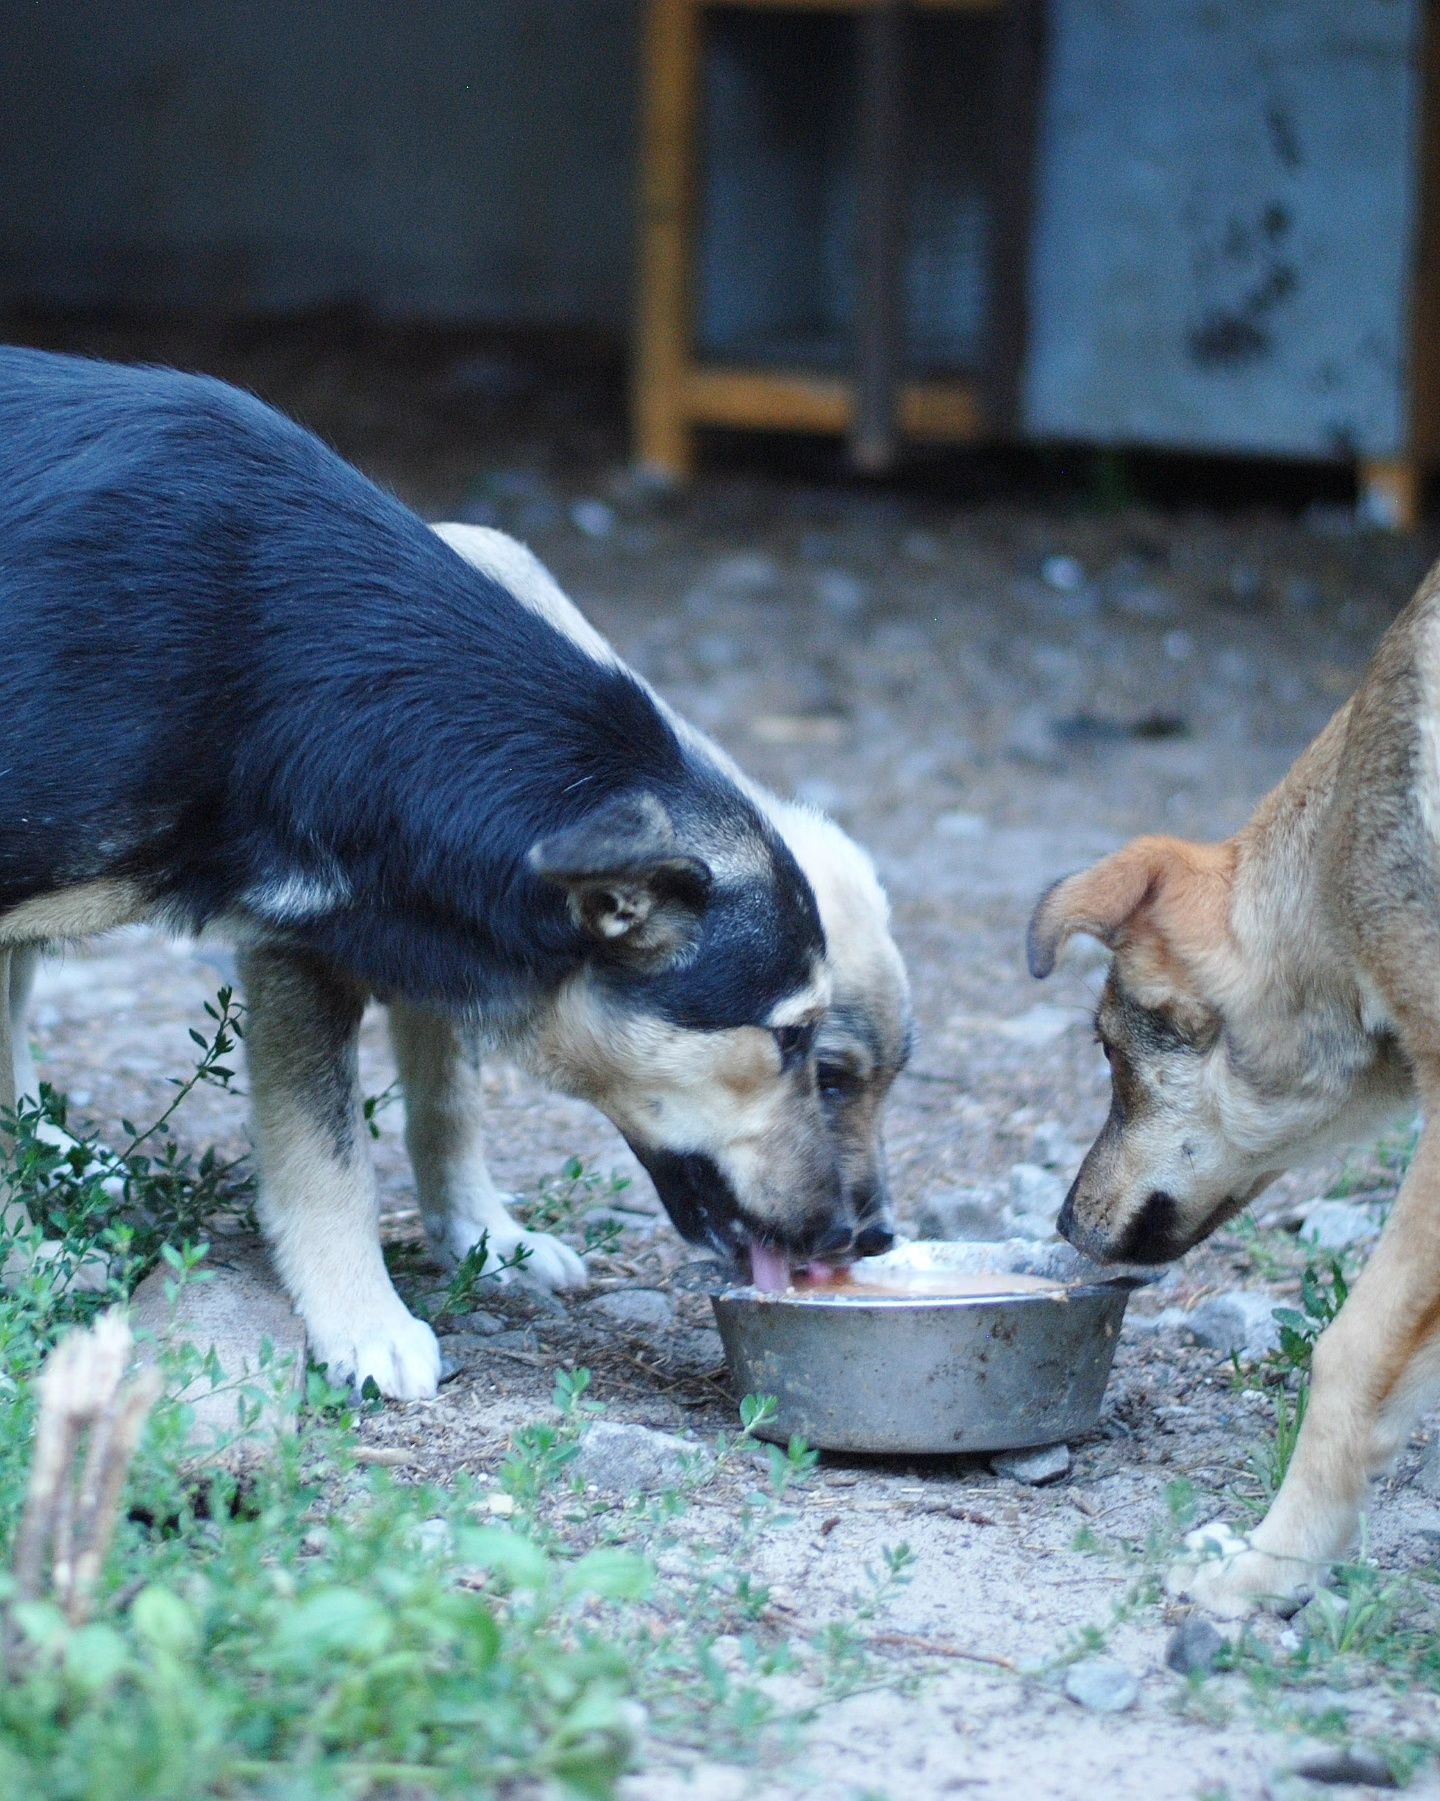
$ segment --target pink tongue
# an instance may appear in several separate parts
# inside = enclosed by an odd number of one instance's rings
[[[753,1238],[750,1245],[753,1286],[759,1291],[769,1293],[783,1293],[790,1284],[790,1266],[788,1258],[780,1251]]]

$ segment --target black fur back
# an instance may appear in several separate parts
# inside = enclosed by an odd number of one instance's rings
[[[753,840],[764,869],[748,893],[719,894],[687,993],[656,992],[657,1005],[733,1024],[800,982],[821,941],[812,896],[787,851],[736,787],[687,749],[629,673],[593,662],[566,637],[456,555],[413,515],[304,430],[251,397],[208,378],[0,348],[0,855],[0,908],[85,879],[129,876],[182,929],[254,913],[254,897],[290,880],[344,881],[352,903],[315,918],[259,922],[270,934],[331,957],[380,992],[507,1010],[573,971],[586,948],[559,898],[524,869],[527,848],[611,796],[644,786],[701,838]],[[719,984],[697,966],[730,945],[747,967]]]

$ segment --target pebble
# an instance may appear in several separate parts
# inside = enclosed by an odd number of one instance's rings
[[[1085,584],[1086,577],[1084,568],[1077,558],[1065,555],[1052,555],[1045,558],[1041,565],[1041,577],[1047,586],[1059,592],[1075,592]]]
[[[265,1245],[258,1237],[217,1238],[204,1266],[209,1279],[182,1285],[176,1298],[167,1293],[171,1270],[162,1262],[141,1281],[131,1298],[131,1315],[145,1356],[154,1355],[154,1346],[173,1340],[190,1342],[203,1356],[213,1351],[227,1380],[216,1388],[202,1372],[180,1394],[190,1408],[189,1437],[197,1456],[216,1456],[232,1470],[254,1465],[272,1453],[277,1437],[296,1432],[297,1410],[287,1403],[287,1393],[304,1386],[307,1345],[306,1331],[278,1280]],[[256,1419],[245,1425],[241,1417],[245,1405],[235,1385],[244,1382],[263,1396]]]
[[[626,1288],[597,1296],[586,1304],[585,1311],[588,1315],[597,1315],[620,1327],[632,1330],[651,1330],[668,1328],[673,1322],[675,1315],[674,1303],[669,1296],[658,1290],[645,1288]]]
[[[1362,1745],[1338,1746],[1325,1745],[1305,1754],[1290,1766],[1291,1773],[1312,1782],[1333,1785],[1349,1785],[1391,1788],[1398,1786],[1388,1763],[1380,1754]]]
[[[441,1553],[449,1551],[453,1545],[453,1533],[450,1524],[443,1518],[435,1517],[421,1521],[414,1530],[414,1535],[421,1551],[429,1553]]]
[[[1034,1130],[1031,1151],[1031,1161],[1045,1169],[1069,1172],[1078,1167],[1083,1154],[1080,1148],[1057,1121],[1043,1121]]]
[[[974,1241],[993,1239],[1000,1223],[1000,1205],[992,1192],[978,1188],[964,1188],[933,1195],[924,1200],[916,1210],[916,1226],[919,1236],[925,1239]]]
[[[842,570],[824,570],[817,575],[815,581],[816,598],[821,606],[836,619],[853,622],[864,611],[868,596],[865,584],[854,576]]]
[[[697,1453],[697,1447],[685,1439],[636,1425],[601,1420],[592,1424],[583,1436],[573,1468],[589,1484],[609,1493],[654,1493],[675,1485]]]
[[[1436,1437],[1428,1446],[1414,1480],[1414,1486],[1420,1492],[1433,1497],[1440,1498],[1440,1437]]]
[[[1019,1162],[1010,1171],[1005,1221],[1009,1228],[1023,1236],[1048,1237],[1053,1233],[1056,1219],[1064,1202],[1068,1184],[1064,1177],[1037,1164]]]
[[[934,821],[934,831],[941,836],[967,840],[975,840],[985,837],[989,830],[989,823],[984,815],[959,810],[939,814]]]
[[[1273,1317],[1275,1302],[1269,1295],[1242,1290],[1236,1290],[1210,1296],[1190,1312],[1187,1327],[1197,1343],[1226,1355],[1237,1353],[1246,1358],[1259,1358],[1277,1349],[1279,1344],[1279,1329]]]
[[[1370,1242],[1379,1236],[1383,1223],[1383,1216],[1377,1207],[1336,1199],[1315,1200],[1304,1209],[1299,1234],[1300,1239],[1322,1249],[1338,1250]]]
[[[576,529],[584,535],[593,539],[602,539],[611,535],[615,529],[616,517],[612,508],[601,501],[594,499],[582,499],[575,502],[571,509],[571,520]]]
[[[505,1322],[500,1316],[488,1311],[478,1309],[465,1314],[453,1316],[453,1323],[458,1332],[483,1336],[489,1336],[505,1330]]]
[[[990,1457],[990,1467],[996,1474],[1033,1486],[1042,1486],[1059,1480],[1069,1473],[1072,1461],[1068,1445],[1062,1443],[1033,1449],[999,1452]]]
[[[1170,1669],[1182,1675],[1210,1675],[1226,1645],[1226,1640],[1212,1622],[1200,1614],[1190,1614],[1175,1630],[1166,1646],[1165,1661]]]
[[[1118,1713],[1128,1710],[1137,1700],[1139,1689],[1137,1680],[1130,1670],[1116,1660],[1098,1657],[1081,1660],[1070,1667],[1064,1681],[1065,1692],[1073,1701],[1093,1711],[1105,1713]]]

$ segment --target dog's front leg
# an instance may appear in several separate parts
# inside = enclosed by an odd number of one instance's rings
[[[431,1329],[411,1315],[394,1289],[384,1263],[378,1229],[378,1196],[367,1144],[358,1079],[357,1043],[366,995],[339,973],[314,959],[270,949],[244,951],[238,961],[247,999],[246,1044],[259,1175],[258,1211],[280,1274],[308,1328],[314,1357],[327,1365],[332,1379],[373,1380],[384,1395],[406,1399],[434,1396],[440,1372],[439,1349]]]
[[[1170,1587],[1222,1616],[1239,1617],[1261,1605],[1288,1612],[1324,1579],[1330,1565],[1351,1549],[1370,1482],[1388,1468],[1440,1387],[1440,1125],[1428,1125],[1381,1239],[1343,1308],[1315,1345],[1308,1410],[1284,1480],[1264,1521],[1246,1541],[1217,1524],[1189,1535],[1192,1558],[1171,1573]]]
[[[583,1287],[588,1275],[579,1256],[554,1235],[526,1230],[508,1211],[512,1198],[496,1188],[484,1158],[481,1128],[480,1044],[477,1032],[445,1017],[398,1001],[389,1007],[390,1030],[405,1099],[405,1140],[414,1171],[421,1214],[432,1251],[441,1263],[451,1267],[485,1236],[491,1259],[506,1263],[525,1251],[517,1273],[553,1291]]]

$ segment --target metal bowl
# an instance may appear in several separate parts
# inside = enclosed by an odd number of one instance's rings
[[[896,1288],[894,1293],[847,1294],[807,1287],[770,1295],[746,1286],[711,1296],[737,1395],[771,1394],[779,1406],[762,1435],[782,1443],[795,1433],[817,1448],[878,1453],[965,1453],[1056,1443],[1089,1430],[1098,1416],[1132,1282],[1107,1278],[1069,1248],[1013,1241],[986,1245],[915,1242],[852,1266],[855,1279]],[[916,1273],[1045,1275],[1065,1286],[1013,1295],[908,1293],[902,1283]]]

